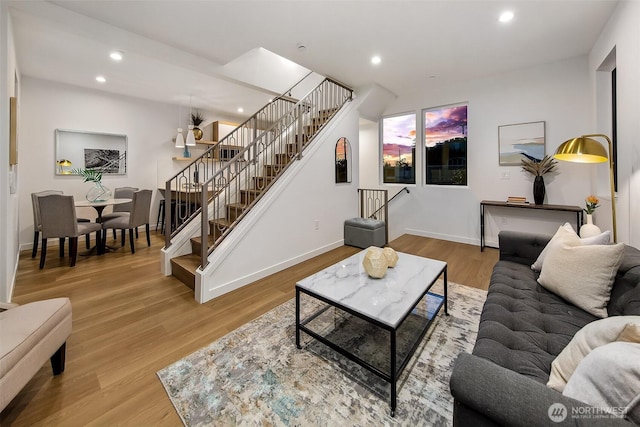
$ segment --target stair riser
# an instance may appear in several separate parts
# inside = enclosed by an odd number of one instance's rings
[[[281,164],[282,165],[290,163],[291,159],[291,155],[287,154],[276,154],[275,156],[277,164]]]
[[[233,222],[243,213],[244,209],[242,208],[237,207],[233,206],[227,206],[227,215],[226,217],[229,222]]]
[[[245,205],[247,205],[251,203],[258,197],[260,193],[257,193],[253,191],[243,190],[241,190],[241,203]]]
[[[267,177],[275,177],[284,169],[284,165],[282,165],[278,167],[271,165],[265,165],[264,168],[265,173],[263,174]]]
[[[256,189],[264,189],[272,180],[273,182],[273,177],[255,177],[253,178],[254,182],[253,188]]]
[[[185,269],[173,260],[171,260],[172,270],[172,275],[177,278],[191,289],[195,289],[195,273]]]

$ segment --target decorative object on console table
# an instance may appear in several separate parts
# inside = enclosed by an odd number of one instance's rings
[[[589,195],[585,200],[586,204],[586,208],[582,210],[586,213],[587,220],[586,224],[582,225],[579,232],[581,238],[590,237],[598,235],[602,233],[601,229],[593,223],[592,215],[595,211],[595,210],[599,205],[599,199],[593,195]]]
[[[609,137],[603,134],[588,134],[568,140],[559,146],[554,155],[555,159],[566,161],[581,163],[596,163],[609,162],[612,220],[613,242],[617,243],[616,222],[615,197],[615,191],[612,154],[613,154],[612,142]],[[599,137],[605,139],[608,144],[608,155],[603,145],[589,137]]]
[[[113,197],[109,188],[101,184],[102,172],[94,169],[74,169],[72,173],[82,176],[85,182],[93,182],[93,186],[91,188],[86,194],[86,199],[90,202],[100,202],[108,200]]]
[[[194,127],[193,130],[194,137],[196,141],[197,141],[201,140],[203,136],[203,131],[199,128],[200,124],[204,121],[204,119],[200,112],[196,110],[195,114],[191,112],[191,121]]]
[[[538,160],[528,157],[521,159],[521,166],[523,170],[534,175],[533,192],[534,200],[535,204],[540,205],[544,203],[544,199],[546,192],[543,176],[547,173],[554,171],[557,162],[552,157],[545,155],[542,160]]]

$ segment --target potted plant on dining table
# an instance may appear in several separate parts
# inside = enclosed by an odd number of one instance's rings
[[[102,171],[96,169],[87,169],[74,169],[72,172],[84,178],[84,182],[91,182],[94,184],[86,194],[86,199],[90,202],[94,203],[109,200],[112,196],[111,190],[107,187],[103,185],[101,181],[102,177]]]

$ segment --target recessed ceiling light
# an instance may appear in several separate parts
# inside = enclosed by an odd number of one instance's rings
[[[511,21],[514,17],[514,13],[510,11],[505,11],[500,15],[499,20],[500,22],[505,23]]]
[[[122,52],[116,51],[114,51],[110,53],[110,58],[114,60],[115,61],[121,61],[123,58]]]
[[[380,56],[373,56],[371,59],[371,63],[375,65],[379,64],[381,63],[381,59]]]
[[[100,83],[104,83],[106,82],[106,78],[103,76],[97,76],[95,79],[96,81]]]
[[[243,113],[244,111],[245,110],[241,107],[240,106],[237,110],[238,113]]]

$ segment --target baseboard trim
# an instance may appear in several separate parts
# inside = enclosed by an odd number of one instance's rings
[[[447,234],[435,233],[427,231],[406,228],[404,231],[406,234],[410,234],[422,237],[434,238],[435,239],[450,241],[458,243],[468,244],[478,246],[480,246],[480,242],[479,239],[475,239],[452,235]],[[497,244],[495,242],[485,242],[490,245]]]
[[[203,303],[249,284],[290,267],[337,248],[344,245],[344,240],[340,240],[305,253],[283,261],[279,263],[261,270],[254,272],[250,274],[219,285],[206,290],[206,295],[196,295],[197,302]],[[198,289],[202,271],[199,269],[196,273],[196,289]],[[207,281],[213,282],[211,273]]]

